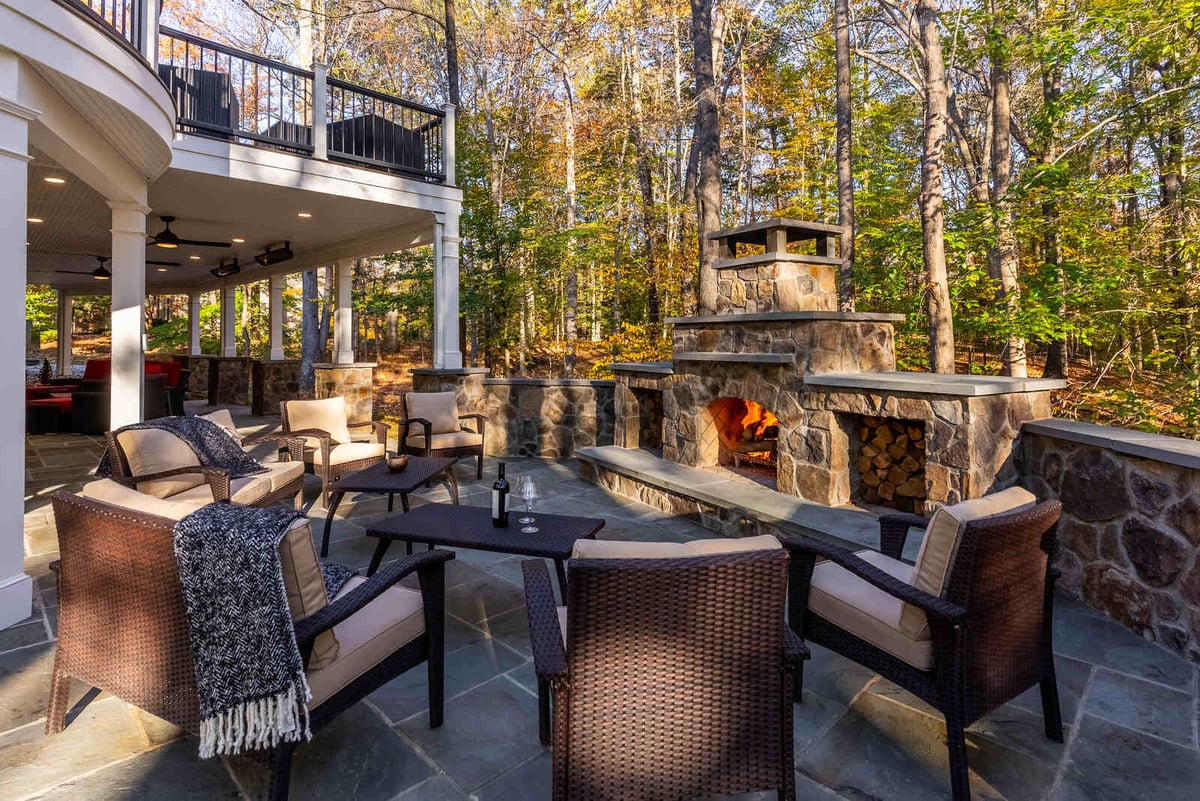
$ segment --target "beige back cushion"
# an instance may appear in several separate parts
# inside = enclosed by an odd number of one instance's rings
[[[351,439],[347,424],[345,401],[341,396],[316,400],[290,401],[287,404],[287,425],[290,432],[306,429],[321,429],[330,434],[332,444],[349,443]],[[317,448],[321,445],[316,437],[306,437],[306,447]]]
[[[700,539],[683,543],[598,540],[583,539],[576,541],[571,558],[593,559],[598,558],[643,559],[678,558],[777,549],[782,547],[777,538],[769,534],[742,538],[718,538]]]
[[[935,596],[942,597],[955,561],[962,536],[968,523],[974,520],[1024,509],[1036,505],[1036,497],[1024,488],[1013,487],[997,493],[938,509],[930,520],[915,564],[913,583],[915,587]],[[924,612],[910,604],[904,604],[899,627],[906,634],[916,639],[926,639],[931,637]]]
[[[460,430],[456,393],[452,391],[427,393],[409,392],[406,396],[406,407],[409,418],[423,418],[430,421],[433,434],[450,433]],[[423,426],[410,427],[410,433],[424,433]]]
[[[195,453],[186,442],[168,431],[160,429],[125,430],[117,435],[117,442],[124,451],[132,476],[144,475],[183,467],[200,466],[200,462]],[[138,483],[137,490],[160,498],[165,498],[205,483],[203,473],[181,475],[167,479]]]
[[[279,549],[282,572],[292,619],[299,620],[316,613],[328,604],[324,583],[310,529],[308,519],[298,519],[280,542]],[[84,497],[109,503],[129,509],[177,521],[197,510],[194,504],[177,503],[151,496],[108,479],[103,479],[84,485],[80,494]],[[317,636],[309,665],[310,669],[318,669],[331,663],[338,655],[339,645],[332,630]]]
[[[239,433],[232,417],[230,410],[226,409],[218,409],[210,413],[200,416],[220,426],[227,431],[241,444],[243,438]]]

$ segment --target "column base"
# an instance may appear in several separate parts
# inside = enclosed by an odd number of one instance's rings
[[[429,392],[456,391],[459,414],[486,413],[486,400],[483,382],[490,371],[486,368],[459,368],[455,369],[435,368],[416,368],[411,371],[413,379],[413,392]]]
[[[20,573],[0,581],[0,629],[5,629],[28,618],[32,612],[33,579],[24,573]]]
[[[315,375],[314,392],[316,399],[342,396],[345,400],[349,422],[365,422],[373,420],[373,400],[374,394],[373,375],[376,364],[369,362],[343,364],[333,363],[319,363],[313,365]]]

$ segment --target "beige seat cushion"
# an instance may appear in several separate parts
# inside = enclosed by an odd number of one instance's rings
[[[264,467],[270,471],[268,475],[272,492],[280,490],[287,484],[304,474],[304,463],[296,461],[283,461],[262,463]]]
[[[288,430],[295,431],[306,429],[319,429],[330,433],[331,443],[347,443],[352,440],[347,426],[347,420],[344,397],[334,397],[325,399],[290,401],[286,405]],[[305,437],[305,445],[309,448],[319,448],[320,440],[314,437]]]
[[[478,446],[484,441],[482,435],[474,432],[461,430],[451,433],[440,433],[431,435],[431,450]],[[425,439],[423,434],[411,435],[405,441],[409,448],[423,449],[425,445]]]
[[[399,586],[393,586],[384,591],[381,595],[333,629],[339,644],[338,658],[321,669],[307,671],[307,678],[312,695],[310,709],[316,707],[400,648],[425,632],[422,598],[419,592]],[[366,579],[355,577],[349,580],[335,598],[335,602],[363,584]]]
[[[216,424],[230,433],[237,441],[240,444],[244,439],[237,429],[229,409],[218,409],[210,413],[199,416]]]
[[[575,543],[571,558],[643,558],[647,559],[689,557],[778,549],[782,547],[778,539],[771,534],[738,538],[706,538],[683,543],[659,542],[646,542],[580,539]]]
[[[124,431],[117,435],[117,442],[124,451],[132,476],[144,475],[183,467],[200,466],[200,460],[190,446],[182,439],[163,429],[137,429]],[[203,473],[181,475],[167,479],[139,483],[137,490],[161,498],[165,498],[204,483]]]
[[[108,503],[128,509],[178,521],[197,509],[194,505],[163,499],[123,485],[111,479],[101,479],[84,485],[79,494],[83,497]]]
[[[427,393],[409,392],[406,396],[406,407],[409,418],[421,418],[429,420],[433,434],[458,432],[460,425],[456,393],[451,391]],[[414,425],[409,431],[423,431],[423,425]]]
[[[1015,511],[1033,506],[1036,502],[1036,496],[1021,487],[1013,487],[997,493],[938,509],[930,520],[916,561],[912,585],[938,598],[943,596],[950,573],[955,561],[962,536],[968,523],[974,520]],[[900,623],[903,630],[911,637],[922,639],[930,636],[925,612],[914,606],[905,603]]]
[[[330,465],[337,465],[369,458],[382,458],[385,454],[387,448],[384,444],[376,442],[350,442],[334,446],[330,451]],[[323,464],[322,455],[319,448],[311,451],[306,450],[305,455],[306,461],[310,460],[315,465]]]
[[[831,561],[823,561],[817,564],[813,572],[809,600],[810,611],[918,669],[927,670],[933,666],[932,639],[910,637],[900,627],[903,602]],[[906,583],[912,583],[913,567],[874,551],[861,551],[856,554],[865,561]]]

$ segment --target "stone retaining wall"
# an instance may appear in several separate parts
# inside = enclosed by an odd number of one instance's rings
[[[251,398],[251,367],[253,360],[247,357],[222,357],[209,360],[209,403],[213,405],[236,405],[249,406]]]
[[[1059,526],[1061,587],[1137,632],[1194,661],[1200,662],[1200,443],[1113,428],[1052,419],[1024,425],[1018,459],[1022,482],[1040,498],[1058,498],[1064,506]]]
[[[485,443],[488,455],[533,456],[556,458],[572,456],[577,448],[612,444],[614,437],[614,382],[564,379],[510,379],[484,379],[481,384],[485,395],[484,412],[487,418]]]
[[[253,415],[260,416],[267,415],[271,416],[278,415],[281,401],[301,398],[300,384],[301,364],[299,360],[271,360],[254,362],[252,369],[253,380],[251,410]]]

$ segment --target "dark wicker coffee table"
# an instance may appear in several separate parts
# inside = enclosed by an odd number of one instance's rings
[[[361,492],[384,493],[388,494],[388,512],[394,511],[394,495],[400,494],[403,511],[409,512],[409,493],[434,480],[440,480],[446,483],[453,504],[458,505],[458,484],[452,468],[457,462],[455,458],[409,456],[409,466],[404,471],[396,473],[389,470],[384,462],[343,476],[330,484],[331,496],[322,538],[321,557],[327,556],[331,525],[335,513],[346,492]]]
[[[520,515],[515,511],[510,513],[510,524],[505,528],[493,527],[489,508],[432,503],[420,506],[408,513],[391,517],[368,529],[367,535],[380,538],[368,569],[368,576],[374,575],[393,540],[404,540],[407,544],[407,551],[411,554],[413,542],[460,548],[473,549],[552,559],[555,563],[561,596],[565,604],[566,578],[563,561],[570,558],[576,540],[593,538],[606,524],[602,519],[535,513],[537,533],[522,533],[516,519]]]

